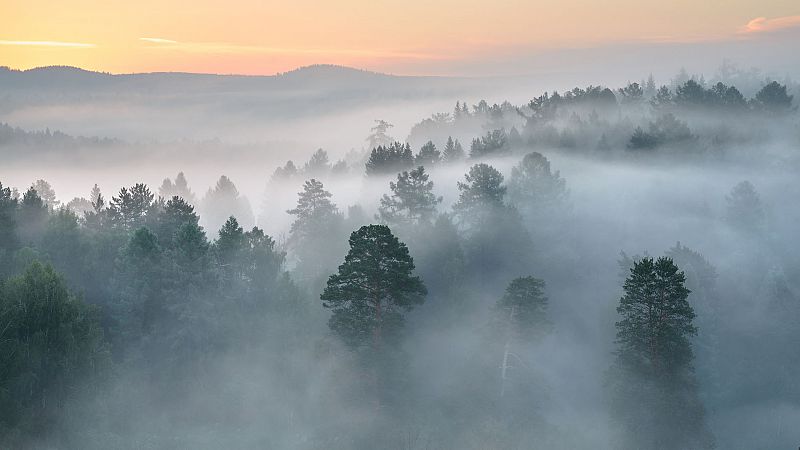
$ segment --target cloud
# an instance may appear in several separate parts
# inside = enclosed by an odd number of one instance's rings
[[[144,37],[140,37],[139,40],[148,42],[152,43],[165,44],[178,44],[178,41],[167,39],[160,38]]]
[[[797,27],[800,26],[800,15],[793,16],[788,16],[769,19],[765,17],[760,17],[750,20],[741,30],[742,33],[758,33],[775,31],[787,28]]]
[[[5,40],[0,40],[0,45],[15,46],[27,46],[50,47],[58,47],[81,48],[89,48],[96,47],[97,44],[54,41],[27,41]]]

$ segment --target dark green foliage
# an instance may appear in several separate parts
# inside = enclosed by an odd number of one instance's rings
[[[442,201],[442,197],[437,197],[433,192],[433,182],[429,180],[429,176],[425,171],[425,167],[421,166],[416,169],[398,174],[396,182],[390,182],[391,196],[384,195],[380,202],[378,218],[384,222],[397,225],[410,225],[424,223],[431,223],[436,213],[436,207]]]
[[[647,133],[639,127],[636,128],[628,144],[628,149],[635,150],[652,149],[664,145],[676,146],[680,145],[684,146],[695,138],[686,123],[678,119],[670,112],[659,117],[654,121],[649,123],[649,130]]]
[[[154,195],[145,184],[138,183],[128,188],[122,188],[117,197],[113,197],[108,207],[108,215],[111,222],[115,227],[125,231],[130,231],[145,225],[155,206],[154,201]]]
[[[187,223],[198,224],[199,218],[195,212],[194,207],[181,197],[174,196],[168,200],[159,213],[154,227],[159,240],[164,246],[172,246],[176,234],[181,225]]]
[[[687,300],[690,292],[685,286],[685,276],[670,258],[662,257],[656,260],[644,258],[634,264],[624,284],[624,294],[617,309],[621,319],[616,324],[616,361],[609,375],[612,401],[612,414],[622,430],[620,442],[622,448],[657,449],[713,448],[713,439],[704,423],[704,409],[697,395],[692,362],[694,358],[690,338],[698,332],[692,321],[696,315]]]
[[[403,144],[399,142],[395,142],[389,145],[383,145],[373,148],[366,164],[366,174],[371,175],[390,174],[409,169],[414,165],[414,157],[409,144]]]
[[[13,438],[8,429],[15,429],[24,435],[41,437],[53,431],[65,402],[72,396],[80,395],[96,381],[95,377],[107,363],[107,352],[95,311],[69,292],[63,279],[50,266],[34,262],[19,276],[11,278],[0,284],[0,379],[0,445],[21,448],[6,439]]]
[[[476,159],[507,150],[507,136],[504,129],[496,129],[479,138],[473,139],[470,149],[470,158]]]
[[[463,182],[458,182],[459,198],[453,208],[458,225],[466,232],[465,252],[468,263],[468,270],[475,274],[472,281],[486,285],[504,280],[509,276],[524,272],[531,262],[532,248],[530,237],[523,224],[522,218],[516,209],[507,205],[504,200],[506,188],[503,184],[503,175],[491,166],[481,163],[471,167]]]
[[[787,94],[787,87],[775,81],[772,81],[766,85],[757,93],[753,102],[755,108],[774,114],[782,114],[790,112],[792,108],[792,102],[793,96]]]
[[[339,210],[330,200],[332,194],[325,190],[322,183],[314,179],[310,179],[304,183],[303,191],[298,194],[298,202],[295,208],[286,212],[296,217],[291,226],[291,239],[294,243],[301,244],[305,241],[319,236],[332,222],[340,218]]]
[[[39,243],[47,220],[49,211],[47,206],[34,188],[29,188],[23,195],[19,205],[18,216],[18,223],[26,225],[18,228],[18,235],[22,245],[26,245],[30,246]]]
[[[487,214],[491,214],[496,209],[504,207],[504,199],[507,189],[503,184],[504,177],[501,173],[491,166],[481,163],[472,166],[465,176],[465,182],[458,182],[459,198],[453,208],[460,222],[467,226],[486,220]]]
[[[513,279],[506,288],[505,294],[496,302],[494,310],[494,325],[509,340],[525,344],[543,336],[550,330],[551,324],[547,317],[547,299],[544,295],[545,281],[531,276],[526,276]]]
[[[437,149],[435,145],[432,141],[428,141],[427,143],[423,145],[418,153],[415,158],[415,164],[419,166],[424,166],[431,167],[437,164],[441,161],[442,157],[441,152]]]
[[[457,139],[455,140],[450,136],[448,136],[448,139],[443,151],[442,158],[445,162],[453,162],[463,160],[466,156],[465,152],[459,141]]]
[[[642,87],[639,83],[634,82],[629,84],[623,88],[618,89],[618,93],[622,98],[622,103],[636,103],[642,101],[644,95],[644,91]]]
[[[12,190],[8,187],[4,187],[0,182],[0,278],[6,275],[10,272],[12,261],[12,255],[19,245],[19,239],[17,233],[17,219],[16,219],[18,203],[16,199],[12,196]]]
[[[402,313],[422,303],[427,291],[419,277],[413,275],[414,264],[406,246],[397,239],[386,225],[367,225],[352,233],[349,240],[350,249],[337,273],[330,276],[321,298],[325,307],[332,310],[329,326],[349,347],[356,349],[372,348],[375,353],[381,353],[384,341],[395,342],[403,322]]]

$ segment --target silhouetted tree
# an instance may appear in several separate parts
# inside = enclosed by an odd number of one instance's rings
[[[415,158],[415,164],[419,166],[424,166],[431,167],[437,164],[441,161],[441,153],[437,150],[435,145],[432,141],[428,141],[427,143],[423,145],[418,153]]]
[[[376,125],[371,128],[371,133],[367,139],[369,149],[373,149],[379,147],[388,147],[395,140],[387,134],[388,130],[393,127],[393,125],[383,120],[375,120]]]
[[[333,311],[328,323],[329,327],[349,347],[359,354],[370,372],[374,393],[378,407],[387,394],[384,389],[390,378],[398,377],[398,373],[391,370],[404,320],[403,313],[423,303],[427,290],[419,277],[413,275],[414,263],[405,244],[401,243],[385,225],[367,225],[352,233],[349,240],[350,249],[337,273],[330,276],[321,297],[325,307]]]
[[[787,87],[775,81],[772,81],[763,87],[756,95],[753,103],[756,108],[774,114],[781,114],[791,111],[793,96],[787,94]]]
[[[235,185],[228,177],[223,175],[219,179],[213,189],[209,189],[200,204],[201,220],[204,226],[210,230],[218,230],[230,216],[236,217],[239,222],[246,226],[251,226],[254,222],[254,217],[249,201],[243,196],[239,192]]]
[[[61,202],[57,200],[55,191],[50,184],[46,181],[42,179],[37,179],[31,187],[37,192],[39,196],[47,207],[51,209],[57,209]]]
[[[690,339],[698,331],[693,324],[694,312],[687,299],[690,292],[685,286],[685,276],[669,258],[662,257],[655,261],[651,257],[636,261],[624,285],[624,294],[617,309],[621,319],[616,324],[617,357],[610,376],[613,415],[623,431],[619,444],[620,448],[661,449],[713,448],[713,438],[705,424],[703,406],[697,394],[692,362],[694,357]]]
[[[494,308],[492,328],[502,341],[502,358],[500,364],[500,397],[504,397],[508,387],[510,375],[510,369],[523,363],[522,357],[514,351],[516,346],[524,347],[544,335],[550,330],[551,324],[547,317],[547,299],[544,295],[544,281],[531,276],[515,278],[507,287],[504,296],[498,300]]]
[[[548,210],[563,203],[567,196],[566,181],[560,177],[559,171],[551,172],[550,163],[548,159],[538,152],[533,152],[525,155],[520,163],[512,169],[512,173],[509,181],[508,192],[510,200],[524,212],[543,214],[548,214]]]
[[[453,162],[463,160],[466,156],[466,155],[458,139],[454,140],[449,136],[446,144],[444,150],[442,157],[445,162]]]
[[[726,220],[733,226],[743,231],[750,232],[756,232],[762,229],[764,222],[764,210],[760,198],[753,185],[748,181],[742,181],[732,188],[730,194],[726,197],[727,205]]]
[[[416,169],[398,174],[396,182],[390,182],[391,196],[385,194],[380,202],[378,218],[387,223],[401,225],[431,223],[436,213],[436,206],[442,201],[442,197],[437,197],[433,192],[433,184],[422,165]]]
[[[387,146],[379,146],[372,149],[370,156],[366,163],[366,175],[375,175],[395,173],[411,168],[414,163],[414,158],[409,144],[405,144],[395,142]]]

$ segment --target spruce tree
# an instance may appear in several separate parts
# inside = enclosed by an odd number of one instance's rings
[[[452,136],[449,136],[444,149],[442,156],[443,161],[448,162],[453,162],[463,160],[466,156],[462,146],[458,139],[453,140]]]

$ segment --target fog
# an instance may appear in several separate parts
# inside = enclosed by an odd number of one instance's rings
[[[605,87],[588,72],[576,86],[522,78],[499,87],[493,78],[455,79],[392,77],[332,67],[307,68],[271,79],[163,74],[115,76],[61,70],[0,73],[8,93],[0,117],[7,124],[0,132],[0,292],[2,299],[4,372],[0,376],[0,445],[9,448],[395,448],[399,449],[574,448],[793,448],[800,442],[799,332],[800,282],[797,223],[800,219],[800,87],[794,80],[727,65],[712,73],[695,75],[676,67],[671,78],[649,80],[647,72]],[[651,257],[658,264],[673,264],[686,276],[666,290],[673,322],[628,333],[635,313],[625,309],[659,283],[636,287]],[[366,271],[371,298],[355,280],[371,238],[392,254]],[[404,250],[371,224],[384,225],[406,248],[415,268],[405,273]],[[50,313],[63,290],[63,313]]]

